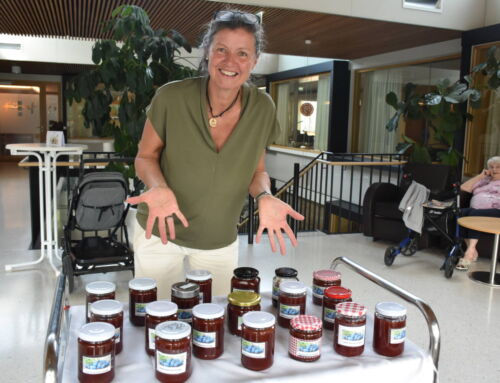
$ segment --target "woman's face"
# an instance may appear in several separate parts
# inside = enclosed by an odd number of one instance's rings
[[[491,178],[494,180],[500,180],[500,163],[496,162],[492,162],[488,167],[488,169],[490,173]]]
[[[255,40],[253,34],[242,28],[232,30],[230,29],[222,29],[214,35],[212,43],[209,48],[208,61],[208,70],[212,84],[222,89],[238,89],[248,78],[257,61],[256,53]]]

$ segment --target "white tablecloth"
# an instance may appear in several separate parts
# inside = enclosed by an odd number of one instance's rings
[[[330,383],[337,382],[402,383],[421,383],[432,382],[434,369],[431,356],[407,339],[405,343],[405,351],[401,356],[393,358],[384,357],[374,353],[372,346],[373,321],[370,314],[367,321],[365,352],[361,356],[348,358],[338,355],[333,349],[333,331],[324,330],[322,342],[321,357],[318,361],[310,363],[301,362],[291,359],[288,355],[288,331],[276,325],[276,346],[273,366],[267,370],[258,372],[248,370],[241,365],[240,356],[240,338],[225,331],[224,353],[219,359],[207,361],[192,357],[193,372],[188,382],[205,382],[209,383],[232,382],[303,382],[305,378],[311,383],[326,382]],[[124,334],[124,349],[116,358],[115,382],[131,383],[155,382],[154,369],[154,358],[146,354],[144,347],[144,328],[131,325],[128,319],[128,305],[125,305]],[[85,322],[85,306],[74,306],[70,308],[71,321],[62,377],[63,382],[77,382],[77,331]],[[270,292],[262,294],[262,310],[275,314],[276,310],[271,305]],[[306,310],[307,314],[321,316],[321,308],[313,304],[309,295]],[[226,299],[218,297],[214,302],[226,306]]]

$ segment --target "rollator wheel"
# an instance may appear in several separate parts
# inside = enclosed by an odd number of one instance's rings
[[[453,253],[448,255],[446,258],[444,266],[444,274],[447,279],[451,278],[452,276],[459,259],[462,255],[462,250],[456,247],[451,250]]]
[[[386,266],[390,266],[392,265],[397,254],[396,252],[398,248],[396,247],[390,247],[386,249],[384,257],[384,262]]]
[[[414,255],[417,251],[417,244],[415,239],[412,239],[409,245],[401,250],[401,253],[405,256],[410,256]]]
[[[71,257],[65,253],[63,253],[62,260],[62,266],[63,272],[65,275],[67,279],[69,291],[71,293],[74,289],[74,280],[73,267],[71,259]]]

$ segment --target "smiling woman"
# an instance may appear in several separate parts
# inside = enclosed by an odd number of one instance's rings
[[[184,279],[184,258],[188,258],[189,268],[208,270],[213,276],[214,295],[226,294],[233,271],[237,264],[238,250],[236,227],[242,207],[249,192],[259,203],[260,225],[256,239],[258,243],[264,230],[268,231],[272,250],[277,251],[277,241],[283,255],[286,249],[283,232],[289,235],[292,245],[296,246],[296,239],[287,222],[288,215],[296,219],[304,219],[289,206],[270,194],[270,180],[265,168],[265,148],[280,134],[274,104],[269,96],[248,83],[249,76],[257,61],[263,45],[263,31],[257,16],[239,11],[218,11],[208,25],[201,46],[204,53],[201,66],[203,76],[167,84],[159,88],[148,109],[146,122],[135,163],[138,175],[148,188],[141,196],[129,199],[130,203],[139,204],[134,242],[136,276],[151,277],[158,281],[158,298],[167,298],[171,284]]]

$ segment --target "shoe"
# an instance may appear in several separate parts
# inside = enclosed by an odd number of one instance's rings
[[[475,260],[470,260],[463,258],[461,258],[457,264],[455,268],[460,271],[466,271],[468,270],[470,266]]]

